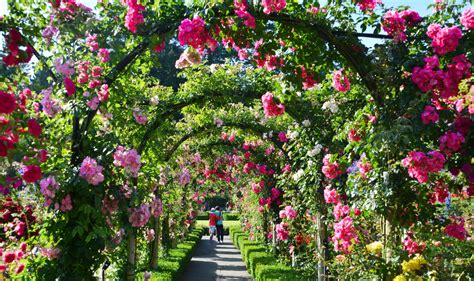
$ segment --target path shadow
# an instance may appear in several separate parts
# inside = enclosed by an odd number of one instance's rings
[[[188,265],[183,273],[181,280],[184,281],[211,281],[216,280],[217,276],[218,264],[212,261],[200,261],[192,260]]]

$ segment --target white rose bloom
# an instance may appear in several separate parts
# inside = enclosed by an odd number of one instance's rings
[[[311,122],[307,119],[303,121],[302,124],[302,125],[306,127],[310,126]]]
[[[332,98],[332,100],[325,102],[322,107],[323,110],[328,110],[332,112],[333,113],[337,113],[339,108],[338,107],[337,103]]]
[[[308,151],[307,155],[311,157],[313,157],[320,153],[322,149],[322,145],[320,144],[316,144],[312,150]]]
[[[154,96],[150,99],[150,103],[155,106],[158,105],[159,101],[159,97],[155,95],[156,96]]]
[[[288,136],[289,136],[290,139],[294,139],[298,137],[299,135],[300,134],[296,131],[291,131]]]
[[[383,171],[382,178],[383,176],[383,181],[385,185],[388,185],[389,181],[389,173],[385,171],[384,173]]]
[[[298,181],[304,174],[304,170],[300,169],[293,175],[293,180],[296,181]]]

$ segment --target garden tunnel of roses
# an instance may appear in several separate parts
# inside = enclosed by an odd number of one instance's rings
[[[433,0],[425,17],[408,7],[391,7],[390,1],[372,0],[323,1],[247,0],[201,1],[98,1],[94,9],[74,0],[9,2],[9,14],[0,18],[0,32],[3,36],[0,69],[0,187],[2,194],[0,269],[3,278],[30,277],[39,280],[94,280],[105,262],[110,264],[106,278],[134,280],[160,271],[159,260],[165,258],[175,242],[183,240],[192,229],[206,197],[227,196],[240,213],[241,225],[251,239],[268,246],[277,260],[290,265],[303,276],[325,279],[447,280],[468,278],[472,267],[472,197],[474,178],[473,138],[474,88],[471,74],[474,57],[474,10],[467,1]],[[379,43],[369,48],[363,44],[366,37],[377,39]]]

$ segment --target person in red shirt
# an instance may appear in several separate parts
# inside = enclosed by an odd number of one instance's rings
[[[215,212],[215,208],[212,208],[210,213],[209,214],[209,230],[210,240],[213,240],[214,235],[216,235],[216,225],[218,218],[216,214],[213,212]]]

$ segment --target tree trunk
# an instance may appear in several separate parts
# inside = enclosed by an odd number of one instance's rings
[[[155,237],[152,246],[151,256],[150,263],[150,268],[153,270],[157,270],[158,268],[159,251],[161,234],[161,215],[154,219],[156,220],[155,221],[154,227]],[[155,197],[161,200],[161,196],[159,188],[157,186],[156,190]]]
[[[126,276],[126,280],[129,281],[134,281],[135,279],[135,275],[136,255],[136,239],[135,230],[133,229],[129,232],[128,237],[127,248],[128,254],[127,265]]]
[[[163,245],[166,252],[168,251],[169,247],[169,242],[170,244],[169,237],[169,219],[168,215],[166,215],[163,220],[162,231],[162,245]]]

